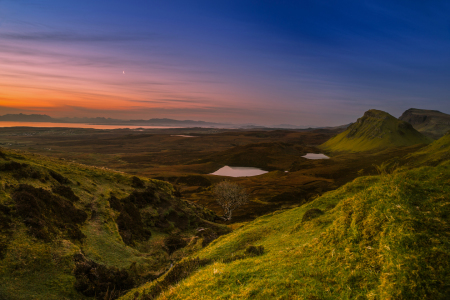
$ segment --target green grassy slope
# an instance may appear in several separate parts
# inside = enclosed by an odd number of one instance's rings
[[[330,151],[346,151],[355,152],[376,150],[385,149],[390,147],[409,146],[417,144],[429,144],[432,140],[426,137],[413,128],[410,124],[399,120],[387,113],[382,111],[372,109],[366,112],[363,117],[359,118],[356,123],[349,126],[347,130],[322,144],[321,148]]]
[[[410,123],[415,129],[424,134],[434,139],[438,139],[442,137],[446,132],[450,130],[450,115],[435,110],[431,110],[419,109],[412,108],[405,111],[399,118],[401,120]]]
[[[161,275],[169,265],[195,250],[200,249],[215,237],[229,230],[225,227],[211,222],[216,216],[209,211],[176,198],[172,186],[162,181],[136,178],[119,172],[50,159],[25,153],[0,149],[0,300],[23,299],[93,299],[115,299],[124,291]],[[199,227],[206,228],[200,237],[195,230]]]
[[[198,254],[201,263],[194,267],[190,263],[180,278],[188,278],[179,282],[171,278],[162,278],[132,291],[119,299],[151,299],[141,296],[151,294],[162,287],[167,287],[156,299],[447,299],[450,290],[450,161],[435,167],[427,167],[370,177],[361,177],[338,189],[327,193],[308,204],[298,208],[261,217],[218,239]],[[248,250],[251,245],[264,247],[264,254]]]
[[[418,151],[411,154],[406,157],[408,164],[415,166],[420,165],[437,165],[443,161],[450,160],[450,130],[444,136]]]

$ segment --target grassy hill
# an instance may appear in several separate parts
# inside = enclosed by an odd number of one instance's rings
[[[162,181],[143,179],[119,172],[41,157],[30,154],[0,149],[0,300],[23,299],[115,299],[125,291],[162,275],[172,263],[205,246],[219,235],[229,231],[227,227],[213,223],[216,216],[210,211],[177,198],[171,185]]]
[[[434,139],[438,139],[442,137],[446,132],[450,130],[450,115],[434,110],[428,110],[411,108],[405,111],[399,119],[406,122],[410,123],[414,128],[425,135],[430,137]]]
[[[450,162],[445,162],[436,167],[424,167],[412,170],[359,178],[335,191],[331,191],[301,207],[282,212],[276,212],[259,218],[216,240],[198,253],[198,259],[186,259],[161,278],[131,291],[120,299],[165,299],[447,299],[450,292]]]
[[[368,111],[345,131],[332,138],[319,147],[329,151],[335,152],[343,151],[356,152],[376,150],[380,150],[392,147],[407,146],[418,144],[429,144],[432,140],[426,137],[413,128],[410,124],[399,120],[387,113],[382,111],[372,109]]]
[[[406,157],[408,164],[413,166],[424,165],[430,165],[435,166],[444,161],[450,160],[450,130],[444,136],[418,151],[411,154]]]

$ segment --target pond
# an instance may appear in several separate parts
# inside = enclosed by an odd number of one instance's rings
[[[331,158],[323,154],[308,153],[306,154],[307,155],[301,156],[307,159],[327,159]]]
[[[268,172],[261,169],[252,167],[235,167],[225,166],[211,174],[212,175],[216,175],[234,177],[246,177],[255,176],[267,173]]]
[[[190,138],[195,137],[197,136],[185,135],[172,135],[170,136],[181,137]]]

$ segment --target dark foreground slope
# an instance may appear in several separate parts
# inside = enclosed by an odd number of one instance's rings
[[[128,290],[163,274],[171,263],[205,246],[219,235],[228,232],[227,228],[212,222],[216,216],[203,208],[178,199],[171,185],[162,181],[142,179],[117,172],[71,163],[66,163],[28,154],[0,149],[0,300],[23,299],[115,299]]]
[[[368,111],[345,131],[327,141],[320,146],[327,151],[345,151],[356,152],[378,150],[386,149],[391,147],[408,146],[419,144],[429,144],[432,140],[426,137],[413,128],[410,124],[399,120],[387,113],[382,111],[372,109]]]
[[[260,217],[229,234],[218,239],[200,252],[198,260],[184,264],[190,268],[168,274],[157,281],[134,290],[119,299],[152,299],[144,295],[159,295],[159,299],[448,299],[450,286],[450,162],[446,162],[436,167],[424,167],[412,170],[359,178],[335,191],[328,192],[310,203],[301,207]]]
[[[442,137],[446,132],[450,130],[450,115],[435,110],[431,110],[419,109],[412,108],[405,111],[399,118],[401,120],[409,123],[417,130],[425,135],[430,137],[434,139],[438,139]]]

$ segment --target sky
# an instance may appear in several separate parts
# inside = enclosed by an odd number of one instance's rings
[[[242,124],[251,123],[264,125],[287,124],[302,126],[336,126],[353,122],[367,110],[372,108],[386,111],[397,117],[408,108],[434,109],[450,114],[450,1],[387,0],[383,1],[346,0],[336,1],[311,0],[305,1],[226,0],[221,1],[173,0],[0,0],[0,115],[8,113],[36,113],[59,117],[106,117],[127,119],[173,118]]]

